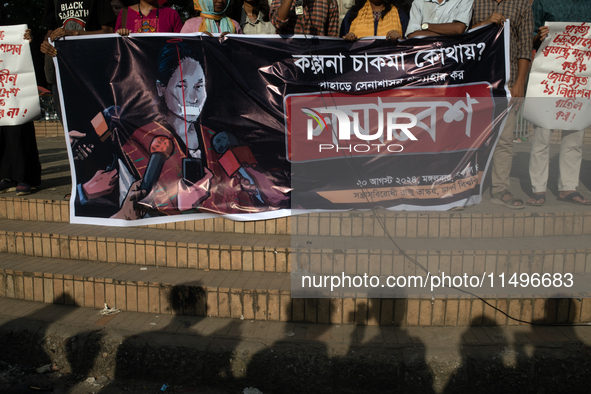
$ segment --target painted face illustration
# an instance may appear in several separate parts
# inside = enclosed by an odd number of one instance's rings
[[[187,122],[195,122],[201,113],[206,99],[205,78],[203,70],[200,64],[196,60],[186,57],[172,75],[166,86],[158,83],[158,93],[160,97],[163,97],[169,112],[181,118],[185,118],[185,113]]]

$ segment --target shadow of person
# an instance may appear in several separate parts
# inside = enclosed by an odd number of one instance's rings
[[[1,358],[4,362],[22,365],[26,367],[43,368],[44,372],[39,373],[25,374],[21,380],[16,382],[14,386],[7,388],[12,392],[39,392],[39,390],[49,390],[55,393],[67,393],[70,387],[86,378],[91,370],[100,351],[100,344],[102,337],[100,330],[79,330],[69,325],[64,336],[64,327],[51,327],[76,311],[79,307],[69,294],[61,294],[56,297],[57,302],[67,304],[61,305],[48,304],[23,317],[12,320],[0,327],[0,340]]]
[[[342,317],[345,322],[357,322],[359,325],[341,324],[290,323],[283,326],[284,330],[293,329],[291,339],[280,339],[268,348],[256,354],[249,363],[245,383],[264,392],[314,393],[337,392],[398,392],[433,393],[431,371],[425,361],[425,348],[418,339],[410,337],[406,331],[400,328],[406,315],[406,303],[376,299],[370,301],[381,303],[384,308],[398,306],[398,311],[391,310],[393,327],[367,326],[369,310],[366,299],[357,299],[355,310]],[[307,299],[303,306],[314,309],[323,300]],[[330,300],[330,307],[338,307],[339,303]],[[287,306],[286,311],[291,317],[291,306]],[[308,316],[306,309],[303,316]]]
[[[197,283],[188,283],[163,290],[169,292],[168,297],[170,307],[159,314],[172,313],[173,318],[164,328],[124,337],[122,344],[118,348],[116,358],[115,379],[125,381],[138,380],[165,383],[172,385],[185,385],[193,387],[203,387],[218,384],[220,379],[226,384],[232,384],[233,380],[231,361],[238,339],[227,339],[223,337],[236,322],[232,321],[222,323],[209,335],[200,335],[197,328],[204,320],[207,313],[207,292]],[[211,324],[217,324],[217,320],[208,319]]]
[[[334,360],[335,366],[335,389],[339,392],[396,392],[433,393],[433,379],[431,370],[426,361],[424,344],[420,339],[409,334],[409,330],[402,328],[406,325],[407,299],[357,299],[354,312],[349,312],[347,322],[355,322],[354,326],[347,327],[350,331],[348,343],[349,349],[345,355]],[[367,325],[372,322],[370,302],[380,305],[381,316],[392,316],[391,321],[381,321],[382,326]],[[374,320],[373,324],[379,323]]]
[[[248,363],[246,376],[243,381],[246,386],[254,387],[265,393],[302,393],[333,392],[334,369],[328,350],[327,343],[330,339],[331,325],[300,322],[281,324],[280,331],[281,338],[265,349],[256,353]],[[311,310],[317,311],[318,299],[307,299],[303,304],[305,308],[309,308],[308,315]],[[292,298],[289,304],[284,307],[283,316],[289,316],[292,321],[294,300]],[[306,310],[302,316],[306,316]]]
[[[527,374],[527,355],[515,350],[510,347],[510,340],[507,336],[505,331],[497,329],[495,321],[487,316],[479,316],[472,319],[469,327],[462,333],[462,342],[460,349],[462,359],[461,363],[449,379],[443,393],[498,393],[533,392],[526,387],[517,387],[523,382],[528,380],[522,377]]]
[[[563,299],[545,299],[543,316],[535,319],[526,334],[536,345],[526,344],[520,344],[521,351],[529,355],[532,377],[531,386],[537,393],[576,392],[588,392],[591,384],[591,375],[589,371],[591,367],[591,348],[585,344],[577,332],[579,329],[588,331],[588,327],[581,327],[579,322],[583,304],[581,299],[567,298]]]

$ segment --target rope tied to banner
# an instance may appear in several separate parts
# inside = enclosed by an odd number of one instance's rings
[[[189,157],[188,146],[188,135],[187,118],[186,120],[187,113],[186,109],[185,90],[185,84],[183,74],[182,65],[182,61],[180,55],[179,47],[175,45],[176,47],[179,65],[180,74],[181,80],[181,86],[183,105],[183,116],[185,128],[185,151],[186,157]]]

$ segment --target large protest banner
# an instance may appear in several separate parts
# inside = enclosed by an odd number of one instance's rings
[[[507,107],[508,42],[504,28],[488,26],[459,36],[388,41],[380,39],[361,40],[353,43],[327,38],[231,35],[221,38],[198,35],[141,34],[126,38],[115,36],[80,37],[57,42],[56,64],[62,96],[65,129],[69,131],[70,152],[74,184],[71,203],[71,222],[116,225],[131,225],[196,219],[222,215],[235,220],[257,220],[289,215],[294,210],[322,210],[364,209],[378,205],[393,209],[447,209],[459,205],[477,203],[481,200],[481,184]]]
[[[27,25],[15,25],[13,26],[0,26],[0,125],[19,125],[38,118],[40,113],[40,107],[36,80],[29,42],[23,38]]]
[[[549,129],[572,130],[583,130],[591,125],[591,117],[587,116],[591,108],[591,67],[587,67],[591,59],[591,24],[566,22],[547,22],[549,33],[537,52],[532,65],[523,112],[523,117],[537,126]]]

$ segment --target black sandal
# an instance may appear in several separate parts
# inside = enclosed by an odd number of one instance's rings
[[[576,197],[580,197],[581,199],[585,199],[581,194],[577,192],[573,192],[562,198],[560,197],[557,198],[558,201],[562,201],[571,203],[579,205],[591,205],[591,201],[589,202],[583,202],[575,201],[574,198]]]

